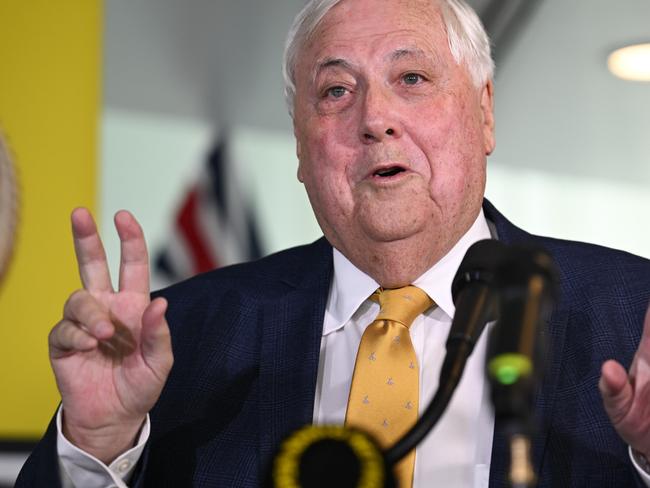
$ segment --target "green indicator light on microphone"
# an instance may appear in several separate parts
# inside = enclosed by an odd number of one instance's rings
[[[519,371],[515,368],[509,365],[505,365],[500,367],[496,373],[496,379],[501,383],[506,385],[510,385],[515,383],[519,377]]]
[[[499,383],[507,386],[516,383],[520,378],[529,376],[532,371],[532,364],[529,358],[525,355],[512,353],[506,353],[495,357],[488,363],[488,370],[491,377]]]

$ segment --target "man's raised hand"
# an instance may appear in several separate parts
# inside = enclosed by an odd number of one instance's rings
[[[163,298],[150,301],[148,256],[142,229],[130,213],[122,210],[115,215],[115,224],[121,243],[121,255],[118,292],[113,290],[103,246],[91,214],[86,209],[80,208],[72,212],[72,234],[83,288],[73,293],[66,302],[62,320],[50,331],[49,342],[50,359],[62,399],[63,411],[63,434],[74,444],[107,464],[132,446],[146,415],[158,398],[171,368],[173,361],[169,329],[164,316],[167,304]]]

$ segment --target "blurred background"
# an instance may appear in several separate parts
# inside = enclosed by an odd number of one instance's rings
[[[284,105],[280,63],[285,36],[292,19],[304,4],[303,0],[183,0],[58,0],[0,0],[0,133],[5,140],[0,149],[12,162],[13,172],[0,169],[0,240],[13,249],[9,259],[0,263],[0,486],[11,486],[26,455],[43,432],[59,401],[47,358],[47,332],[59,319],[66,296],[79,286],[69,230],[69,212],[76,206],[88,206],[96,214],[114,277],[118,275],[119,245],[111,218],[121,207],[131,210],[142,223],[150,248],[155,288],[202,270],[314,240],[321,235],[302,187],[296,179],[296,158],[290,118]],[[608,70],[608,55],[618,47],[650,41],[650,0],[472,0],[493,38],[496,73],[497,149],[489,160],[487,197],[513,222],[534,233],[598,243],[650,257],[650,82],[619,79]]]

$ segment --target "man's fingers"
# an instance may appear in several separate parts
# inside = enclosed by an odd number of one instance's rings
[[[631,408],[634,396],[634,392],[626,371],[619,363],[613,360],[609,360],[603,364],[599,386],[605,409],[612,422],[616,427],[626,416]]]
[[[72,352],[93,350],[98,344],[97,339],[84,330],[77,324],[69,320],[64,319],[55,326],[50,333],[48,339],[51,357],[54,359],[67,355]]]
[[[112,286],[104,249],[94,221],[89,211],[85,208],[77,208],[72,212],[71,217],[72,229],[74,244],[81,280],[85,289],[92,291],[112,291]]]
[[[159,377],[163,382],[166,378],[173,363],[173,355],[171,345],[170,331],[164,315],[167,308],[167,303],[165,299],[161,298],[157,298],[148,305],[143,314],[142,321],[142,342],[141,346],[144,359],[149,366]]]
[[[90,335],[101,340],[109,338],[114,334],[114,327],[111,321],[108,313],[92,295],[86,290],[78,290],[71,295],[65,303],[63,315],[65,320],[69,320],[78,324]]]
[[[121,252],[119,286],[120,290],[132,291],[147,294],[149,293],[149,266],[147,250],[143,232],[137,221],[129,212],[122,210],[115,215],[115,225],[120,238],[121,246]]]

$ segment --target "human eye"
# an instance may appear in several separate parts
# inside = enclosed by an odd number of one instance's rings
[[[330,97],[336,99],[343,97],[347,92],[348,91],[345,87],[338,85],[337,86],[333,86],[326,89],[325,92],[325,97]]]
[[[331,80],[328,82],[324,82],[318,91],[319,95],[317,104],[320,110],[327,112],[334,112],[342,110],[350,106],[354,102],[355,84],[344,80]]]
[[[403,74],[402,77],[402,82],[407,85],[416,85],[424,80],[424,78],[421,74],[412,72],[411,72]]]

